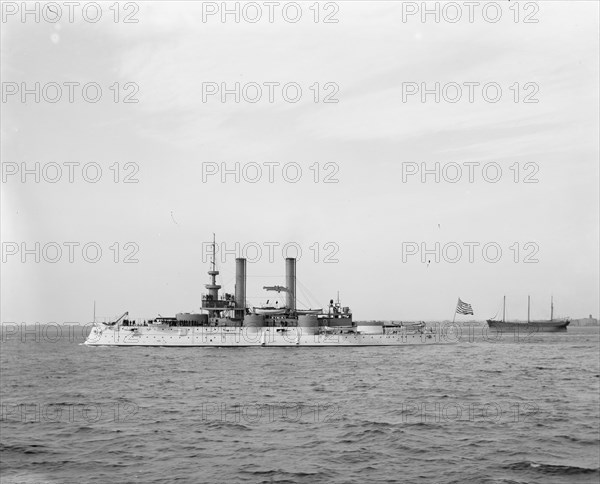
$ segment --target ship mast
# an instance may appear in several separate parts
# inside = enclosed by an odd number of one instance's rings
[[[553,318],[553,308],[554,310],[553,303],[553,296],[551,296],[551,319],[550,319],[552,322]]]
[[[529,324],[530,320],[530,297],[528,294],[528,312],[527,321]]]
[[[504,296],[503,299],[503,315],[502,322],[505,322],[505,310],[506,296]]]
[[[211,263],[212,267],[212,271],[215,271],[215,262],[216,242],[216,237],[214,232],[213,234],[212,253],[212,258]],[[213,279],[213,283],[215,282]]]
[[[216,268],[216,249],[215,234],[213,233],[212,253],[211,270],[207,272],[211,278],[211,283],[204,286],[208,289],[209,294],[214,302],[218,300],[218,292],[221,286],[216,283],[216,276],[220,273]]]

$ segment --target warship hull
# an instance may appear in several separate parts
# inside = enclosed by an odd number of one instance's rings
[[[423,332],[393,332],[385,334],[364,334],[359,332],[347,333],[324,332],[316,334],[307,334],[300,328],[255,328],[225,327],[219,328],[199,327],[182,328],[172,327],[162,329],[143,326],[138,328],[118,327],[103,327],[94,326],[84,344],[91,346],[150,346],[173,347],[295,347],[344,346],[391,346],[456,343],[456,339],[442,332],[427,331]]]

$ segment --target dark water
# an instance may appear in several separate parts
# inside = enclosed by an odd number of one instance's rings
[[[542,334],[518,339],[506,334],[496,343],[478,338],[449,346],[334,348],[92,348],[79,345],[83,338],[64,330],[59,340],[55,331],[3,335],[1,362],[2,373],[1,470],[2,483],[158,482],[317,482],[596,483],[599,479],[599,328],[570,328],[566,334]]]

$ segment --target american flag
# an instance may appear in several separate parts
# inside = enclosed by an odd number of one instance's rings
[[[474,315],[474,313],[471,305],[467,303],[463,302],[459,297],[456,309],[456,313],[462,314],[465,315]]]

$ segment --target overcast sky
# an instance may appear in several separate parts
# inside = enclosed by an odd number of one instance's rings
[[[2,322],[89,321],[95,299],[100,317],[127,311],[145,318],[197,310],[209,276],[203,246],[215,232],[220,249],[246,245],[248,258],[256,258],[255,246],[264,248],[259,261],[248,264],[248,303],[258,306],[277,295],[263,292],[262,285],[284,284],[283,244],[294,243],[303,251],[298,263],[299,305],[320,308],[339,292],[343,304],[352,307],[356,319],[451,319],[458,297],[472,304],[478,320],[494,316],[506,294],[509,318],[526,318],[527,294],[532,295],[532,317],[548,318],[550,297],[554,295],[557,316],[599,316],[598,2],[548,1],[526,11],[521,1],[518,23],[514,3],[500,2],[502,18],[493,24],[477,9],[471,23],[464,3],[462,19],[452,24],[456,11],[442,10],[440,20],[408,14],[417,3],[347,1],[320,5],[318,23],[310,2],[301,3],[301,20],[292,24],[276,9],[272,24],[262,1],[263,18],[253,24],[247,20],[257,12],[246,9],[237,24],[232,16],[208,15],[213,5],[188,2],[138,2],[139,11],[121,9],[117,24],[107,2],[98,22],[91,23],[77,10],[71,23],[65,6],[59,22],[27,17],[6,14],[2,21],[2,227],[3,257],[1,299]],[[407,170],[437,166],[462,166],[463,178],[455,183],[429,175],[423,184],[419,173],[408,177]],[[233,292],[235,256],[218,257],[224,291]],[[246,89],[239,99],[206,94],[223,83],[232,90],[236,82]],[[103,251],[98,263],[86,262],[81,250],[85,243],[96,243]],[[85,101],[80,86],[96,82],[103,90],[97,103]],[[441,98],[407,94],[424,84],[430,88],[440,82]],[[436,242],[448,249],[439,258],[420,254],[422,243],[433,249]],[[501,248],[502,254],[494,264],[482,254],[483,244]],[[30,174],[22,181],[20,169],[40,163],[40,183]],[[91,183],[95,170],[81,171],[90,162],[103,168],[99,182]],[[23,244],[32,249],[40,243],[40,262],[31,253],[22,261]],[[221,166],[242,171],[238,184],[233,173],[221,180]],[[33,89],[40,82],[40,103],[33,93],[21,98],[21,88]],[[498,165],[503,172],[496,184],[484,179],[483,165],[489,181]],[[481,93],[485,83],[503,89],[496,103],[494,89]],[[55,172],[53,162],[63,167],[62,179],[51,184]],[[257,165],[263,168],[262,179],[250,184]],[[52,104],[56,91],[53,82],[62,87],[62,99]],[[257,85],[262,86],[262,99],[251,104]],[[69,102],[66,82],[73,83],[74,102]],[[72,264],[65,243],[75,242]],[[303,90],[297,102],[291,102],[297,84]],[[472,184],[465,163],[475,163]],[[276,245],[274,261],[269,260],[268,244]],[[68,162],[73,162],[73,183],[68,180]],[[283,98],[281,85],[295,83]],[[472,103],[465,83],[474,83]],[[462,86],[462,97],[455,103],[456,88]],[[273,83],[273,103],[265,83]],[[465,242],[474,246],[472,262]],[[127,13],[138,23],[123,23]],[[139,183],[123,183],[126,174]],[[123,263],[127,254],[139,262]],[[53,243],[64,248],[57,257]]]

